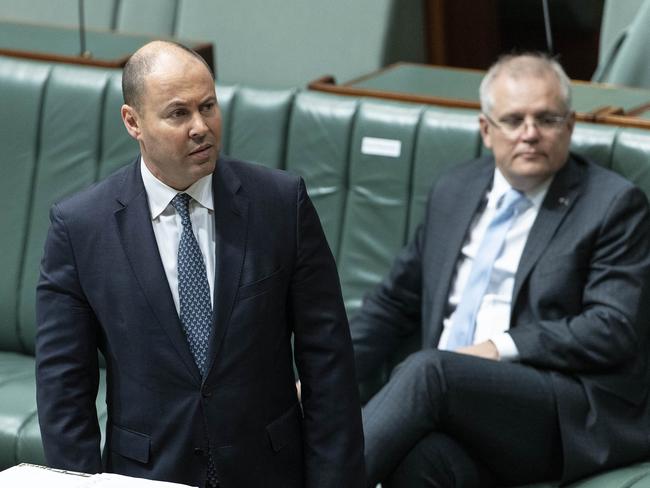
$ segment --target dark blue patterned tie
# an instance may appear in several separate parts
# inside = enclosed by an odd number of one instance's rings
[[[193,232],[188,208],[190,196],[184,193],[179,193],[172,199],[171,203],[181,217],[183,227],[178,250],[178,287],[180,307],[180,318],[194,359],[202,375],[205,376],[210,335],[212,324],[212,311],[209,285],[203,256]]]
[[[210,290],[203,256],[193,232],[189,212],[189,202],[191,197],[184,193],[179,193],[172,199],[171,203],[181,217],[183,228],[179,244],[178,255],[178,285],[180,308],[180,319],[190,347],[191,352],[202,376],[205,377],[209,342],[212,325],[212,310],[210,296]],[[210,450],[208,454],[207,487],[218,487],[216,471]]]

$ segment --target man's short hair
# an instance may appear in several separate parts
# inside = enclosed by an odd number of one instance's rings
[[[480,97],[481,111],[486,114],[490,114],[494,104],[491,91],[494,80],[501,74],[513,77],[528,75],[541,76],[551,73],[556,77],[559,83],[562,102],[567,112],[571,110],[571,87],[570,80],[557,60],[544,53],[538,52],[528,52],[519,54],[509,54],[501,56],[489,69],[481,82],[479,92]]]
[[[168,49],[179,49],[191,55],[202,62],[214,80],[214,75],[204,58],[195,51],[179,43],[172,41],[153,41],[160,44],[161,48],[157,50],[149,49],[141,49],[135,52],[128,60],[123,69],[122,78],[122,91],[124,103],[133,107],[137,110],[141,109],[142,100],[144,93],[144,81],[146,77],[154,68],[155,61],[161,50]]]

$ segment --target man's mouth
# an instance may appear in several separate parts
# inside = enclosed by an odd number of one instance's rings
[[[203,145],[191,152],[190,153],[191,157],[193,155],[199,155],[203,153],[207,153],[207,151],[213,146],[210,144],[207,144]]]

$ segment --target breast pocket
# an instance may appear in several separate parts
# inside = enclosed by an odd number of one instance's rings
[[[285,270],[283,266],[270,274],[246,284],[240,285],[238,292],[238,301],[243,301],[243,300],[261,295],[274,288],[282,284],[285,274]]]

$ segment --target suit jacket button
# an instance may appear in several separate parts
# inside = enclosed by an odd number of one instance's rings
[[[202,456],[206,453],[205,452],[203,449],[199,448],[194,448],[194,454],[198,456]]]
[[[204,398],[208,398],[212,396],[212,393],[208,390],[204,390],[202,391],[202,395]]]

